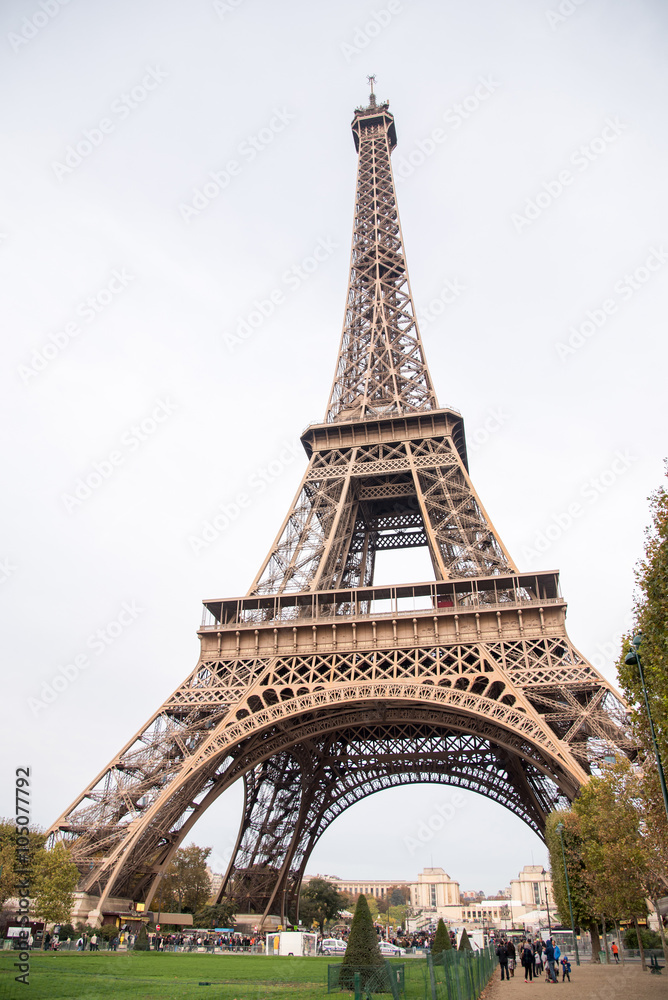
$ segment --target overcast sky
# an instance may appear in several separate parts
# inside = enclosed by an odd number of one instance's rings
[[[609,677],[633,600],[633,566],[641,554],[650,492],[661,483],[665,443],[666,293],[668,287],[667,8],[658,0],[400,0],[319,5],[261,0],[103,2],[6,0],[1,9],[4,150],[0,167],[5,198],[0,219],[4,361],[0,377],[4,452],[2,571],[3,653],[2,814],[12,814],[14,768],[33,767],[33,820],[48,827],[196,664],[202,599],[244,594],[267,552],[306,466],[297,436],[325,412],[344,312],[356,166],[350,120],[367,95],[366,74],[376,73],[378,95],[391,101],[399,142],[393,158],[410,275],[429,364],[440,403],[463,411],[473,480],[497,529],[521,569],[560,569],[572,641]],[[528,863],[546,863],[544,845],[517,818],[482,798],[467,793],[453,820],[417,849],[410,842],[454,791],[442,786],[415,787],[373,795],[337,820],[319,842],[308,869],[350,878],[412,878],[424,865],[441,865],[465,887],[495,891]],[[236,786],[212,807],[192,833],[194,841],[213,847],[214,868],[223,869],[239,820],[241,789]],[[378,563],[381,579],[402,582],[431,575],[425,562],[391,553]],[[39,707],[43,687],[73,664],[72,679],[48,707]],[[255,328],[244,324],[273,293],[278,304]],[[310,272],[301,265],[320,244],[322,261]],[[225,511],[229,524],[215,534],[205,525]]]

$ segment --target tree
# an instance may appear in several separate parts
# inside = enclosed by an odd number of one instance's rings
[[[80,875],[76,866],[70,859],[68,849],[60,842],[50,851],[40,850],[35,861],[35,874],[32,890],[35,901],[35,912],[47,923],[65,923],[69,921],[74,903],[74,894]]]
[[[620,920],[633,919],[637,924],[637,917],[646,915],[646,863],[639,827],[639,813],[630,796],[633,775],[630,764],[623,758],[613,764],[608,764],[601,775],[592,778],[582,787],[573,807],[579,820],[586,880],[590,888],[592,907],[601,917],[605,934],[606,917],[611,918],[617,928]],[[607,956],[607,936],[605,942]]]
[[[17,841],[16,825],[14,821],[6,818],[0,818],[0,907],[8,899],[18,895],[18,880],[27,880],[33,885],[35,873],[35,862],[38,855],[44,848],[45,836],[38,828],[23,828],[21,832],[21,840],[27,835],[28,841],[27,848]]]
[[[668,775],[668,490],[664,485],[649,497],[651,522],[647,529],[644,556],[636,569],[637,593],[634,608],[634,632],[643,634],[639,651],[658,748],[664,771]],[[620,686],[632,708],[631,719],[634,736],[643,750],[638,778],[638,793],[636,803],[640,811],[640,824],[646,863],[647,890],[656,910],[658,897],[668,895],[668,825],[641,684],[638,663],[625,664],[630,636],[624,638],[619,673]],[[665,957],[668,962],[668,946],[662,924],[661,936]]]
[[[567,927],[570,923],[568,897],[564,872],[561,838],[555,829],[560,822],[564,825],[563,838],[575,927],[584,927],[589,929],[592,943],[592,962],[598,964],[600,947],[597,922],[597,916],[594,911],[590,887],[587,881],[579,819],[574,811],[554,811],[547,817],[546,830],[546,842],[548,847],[553,890],[558,912],[562,922]]]
[[[393,906],[400,906],[410,902],[410,890],[408,886],[392,886],[389,891],[390,903]]]
[[[449,933],[442,918],[438,921],[437,929],[432,946],[432,954],[435,960],[438,960],[444,952],[451,949],[451,943]]]
[[[207,868],[207,860],[211,852],[211,848],[201,848],[195,845],[191,845],[186,848],[177,850],[165,876],[162,880],[153,903],[154,910],[161,910],[169,912],[183,912],[196,913],[208,902],[211,891],[211,883]]]
[[[388,912],[391,920],[401,927],[405,926],[408,909],[407,905],[400,905],[396,906],[391,906]]]
[[[472,949],[468,936],[466,929],[464,928],[462,932],[458,948],[458,950],[467,950],[472,951]]]
[[[383,960],[379,947],[378,940],[365,895],[361,894],[358,899],[343,960],[339,983],[341,988],[353,989],[354,981],[354,973],[359,971],[361,975],[362,990],[373,975],[373,969],[383,965]]]
[[[238,905],[235,900],[226,898],[221,903],[205,906],[197,912],[194,919],[197,926],[204,928],[227,927],[233,927],[235,922],[235,915],[238,909]]]
[[[345,908],[348,899],[336,890],[334,886],[323,879],[311,879],[301,894],[300,905],[300,915],[305,922],[317,922],[321,932],[324,936],[324,926],[326,921],[336,919],[341,909]]]
[[[637,595],[634,610],[635,631],[642,631],[640,653],[649,701],[664,771],[668,770],[668,490],[663,485],[650,498],[651,523],[646,530],[645,553],[636,570]],[[652,752],[639,672],[637,664],[625,664],[622,657],[619,673],[620,684],[627,699],[633,706],[632,720],[635,731],[642,739],[644,746]],[[668,460],[665,471],[668,476]]]
[[[134,950],[145,951],[150,951],[150,946],[145,923],[142,922],[134,944]]]

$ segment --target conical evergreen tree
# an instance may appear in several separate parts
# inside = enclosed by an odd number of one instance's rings
[[[352,990],[354,981],[354,973],[359,970],[362,975],[362,986],[364,987],[369,977],[370,967],[382,967],[384,963],[379,947],[377,936],[367,901],[363,893],[358,898],[340,974],[339,984],[343,988]]]
[[[145,924],[142,923],[134,944],[134,950],[150,951],[150,945]]]
[[[366,898],[362,893],[358,899],[352,923],[346,951],[343,960],[343,965],[364,966],[383,965],[383,959],[380,951],[376,932]]]
[[[432,955],[435,960],[439,960],[443,952],[452,948],[449,933],[442,918],[439,919],[436,932],[432,946]]]
[[[461,937],[459,945],[457,950],[467,950],[472,951],[472,948],[465,928],[463,928]]]

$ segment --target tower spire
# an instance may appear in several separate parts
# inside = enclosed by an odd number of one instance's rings
[[[376,99],[374,90],[374,86],[376,78],[375,75],[370,75],[366,77],[370,87],[370,92],[369,107],[376,107]]]
[[[377,104],[374,88],[375,76],[367,77],[371,90],[369,107],[356,109],[352,128],[358,159],[355,209],[347,303],[338,361],[325,421],[355,420],[405,414],[438,407],[417,324],[409,281],[390,159],[397,142],[395,124],[387,102]]]

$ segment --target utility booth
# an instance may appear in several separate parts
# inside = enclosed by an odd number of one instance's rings
[[[266,955],[308,957],[317,955],[317,934],[298,931],[278,931],[273,933],[266,933]]]

